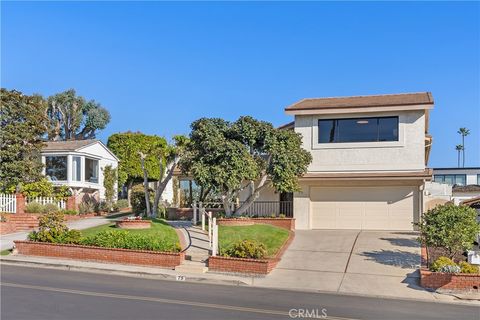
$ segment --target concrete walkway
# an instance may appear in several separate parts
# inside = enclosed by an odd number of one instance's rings
[[[181,266],[177,266],[175,270],[180,272],[195,273],[204,273],[209,269],[206,267],[210,249],[208,234],[207,232],[202,230],[201,227],[195,226],[189,221],[167,221],[171,226],[177,229],[182,228],[187,247],[185,252],[186,256],[186,259]]]
[[[75,229],[80,230],[105,224],[110,223],[114,220],[102,217],[93,217],[95,218],[90,218],[74,221],[68,222],[67,225],[70,229]],[[0,250],[4,250],[12,248],[14,244],[13,241],[18,240],[26,240],[28,235],[30,231],[24,232],[19,232],[0,236]]]

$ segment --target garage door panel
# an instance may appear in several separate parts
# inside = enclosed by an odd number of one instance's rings
[[[330,188],[324,187],[310,187],[311,211],[311,222],[312,228],[327,229],[347,229],[398,230],[413,230],[412,223],[415,209],[414,202],[414,187],[384,187],[380,188],[372,187],[343,187],[345,188],[335,187]]]

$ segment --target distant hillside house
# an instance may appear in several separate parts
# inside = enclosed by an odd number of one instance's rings
[[[451,200],[457,205],[465,200],[475,198],[480,196],[480,167],[467,167],[463,168],[433,168],[433,176],[434,182],[447,185],[452,188]]]
[[[56,186],[65,185],[71,188],[73,194],[77,196],[77,203],[87,199],[93,199],[100,201],[105,199],[105,189],[103,185],[103,170],[108,164],[117,169],[119,159],[100,141],[96,140],[75,140],[71,141],[50,141],[46,142],[41,154],[44,167],[44,175]]]

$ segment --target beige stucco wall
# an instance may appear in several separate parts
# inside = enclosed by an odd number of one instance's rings
[[[271,185],[270,185],[261,190],[261,191],[258,198],[257,197],[256,201],[279,201],[280,197],[278,193],[275,193],[275,191]],[[242,190],[239,195],[239,201],[245,201],[250,194],[251,191],[250,188],[245,188],[247,189]]]
[[[411,206],[410,211],[406,213],[411,220],[411,222],[415,222],[419,221],[420,213],[422,209],[423,201],[421,194],[420,182],[404,181],[333,181],[327,182],[323,181],[301,181],[300,185],[303,191],[295,193],[294,200],[294,217],[296,220],[296,229],[301,230],[307,230],[312,228],[312,205],[313,201],[317,196],[311,193],[320,190],[319,187],[329,188],[338,192],[351,192],[356,188],[364,190],[372,189],[372,195],[364,198],[366,202],[375,198],[375,191],[383,186],[387,190],[393,195],[398,194],[399,200],[406,196],[405,190],[409,190],[409,197],[411,197]],[[352,193],[352,199],[355,199],[355,193]],[[342,194],[347,198],[349,194]]]
[[[396,171],[423,170],[425,166],[425,115],[424,110],[416,110],[412,111],[406,111],[339,115],[332,114],[326,115],[295,115],[295,131],[302,134],[303,140],[303,148],[311,152],[313,160],[309,167],[308,172],[333,172],[364,171]],[[318,119],[325,119],[361,117],[372,117],[375,116],[399,116],[399,142],[375,142],[318,144]]]

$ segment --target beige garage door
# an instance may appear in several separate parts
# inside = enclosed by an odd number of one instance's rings
[[[312,228],[317,229],[356,229],[397,230],[413,230],[412,223],[414,220],[416,197],[416,187],[313,187],[310,189],[311,209],[311,220]]]

